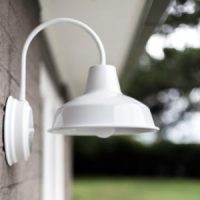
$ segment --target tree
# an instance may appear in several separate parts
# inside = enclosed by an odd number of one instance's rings
[[[145,102],[151,109],[158,124],[162,130],[159,139],[164,139],[165,131],[167,127],[175,125],[186,117],[188,113],[198,111],[200,107],[198,102],[193,101],[191,98],[191,92],[200,87],[200,49],[187,48],[183,51],[179,51],[175,49],[166,48],[164,51],[164,60],[156,60],[146,53],[142,57],[139,65],[130,79],[127,87],[125,93],[129,95]],[[183,24],[194,27],[199,25],[200,13],[200,1],[186,0],[178,0],[173,2],[173,3],[168,16],[164,24],[159,27],[158,32],[163,35],[172,33],[174,29],[183,25]],[[177,98],[182,99],[186,102],[184,107],[176,112],[176,117],[172,116],[172,120],[163,120],[163,117],[169,108],[175,109],[175,105],[174,101],[177,101]]]

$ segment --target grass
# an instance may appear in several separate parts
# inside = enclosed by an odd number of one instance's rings
[[[133,178],[78,178],[80,179],[75,179],[74,184],[74,196],[73,200],[200,200],[200,180],[174,179],[155,179]]]

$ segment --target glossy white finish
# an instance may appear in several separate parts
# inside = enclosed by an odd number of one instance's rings
[[[21,101],[16,99],[11,96],[10,96],[7,101],[5,114],[4,131],[4,138],[6,157],[8,164],[11,165],[15,163],[23,160],[27,160],[30,155],[33,139],[34,132],[33,123],[33,117],[32,110],[28,102],[26,101]]]
[[[147,106],[134,99],[129,97],[122,94],[120,88],[115,67],[108,65],[101,65],[99,66],[95,66],[90,68],[86,90],[85,94],[70,101],[65,104],[59,109],[57,110],[51,131],[51,132],[60,133],[67,135],[96,135],[100,137],[107,137],[113,135],[135,134],[136,133],[152,132],[158,130],[158,129],[154,124],[150,111]]]
[[[121,93],[121,91],[117,75],[116,69],[114,66],[110,65],[100,65],[96,66],[90,67],[88,77],[87,83],[85,91],[85,94],[100,91],[105,91],[117,93]]]
[[[89,34],[92,38],[96,44],[99,51],[100,59],[100,63],[103,65],[107,64],[106,63],[106,55],[104,47],[99,37],[93,29],[92,29],[86,24],[78,20],[70,18],[57,18],[50,20],[41,24],[34,29],[29,35],[27,38],[23,47],[21,61],[21,81],[20,96],[20,100],[25,100],[26,98],[26,60],[28,49],[32,41],[39,32],[50,26],[55,24],[62,23],[72,24],[77,26],[81,28]]]

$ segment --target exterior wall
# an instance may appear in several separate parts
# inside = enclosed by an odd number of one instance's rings
[[[58,96],[58,92],[50,77],[50,75],[47,70],[48,67],[42,62],[40,69],[41,69],[40,74],[40,86],[42,106],[42,111],[43,109],[41,121],[43,144],[42,142],[43,154],[43,158],[42,162],[43,167],[42,174],[42,200],[70,200],[71,198],[71,153],[71,137],[64,136],[59,134],[52,134],[47,131],[52,127],[54,115],[58,107],[59,107],[63,104],[63,100]]]
[[[39,9],[38,2],[34,0],[0,0],[0,200],[36,200],[40,199],[41,193],[40,189],[41,187],[41,150],[39,128],[40,130],[40,98],[38,86],[39,82],[39,63],[41,59],[40,42],[41,38],[35,40],[30,49],[28,58],[27,75],[27,97],[33,109],[34,115],[36,132],[35,135],[33,148],[33,152],[28,162],[22,162],[11,167],[6,164],[3,139],[3,120],[5,105],[8,96],[11,95],[18,97],[19,92],[20,68],[20,59],[22,47],[25,40],[30,31],[39,23]]]

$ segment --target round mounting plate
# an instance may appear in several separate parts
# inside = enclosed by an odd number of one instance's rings
[[[4,127],[4,138],[5,148],[6,158],[9,165],[11,165],[19,161],[23,160],[27,160],[30,155],[31,152],[32,140],[34,132],[33,123],[33,117],[32,110],[28,102],[26,101],[21,101],[10,96],[7,101],[6,106],[5,114]]]

